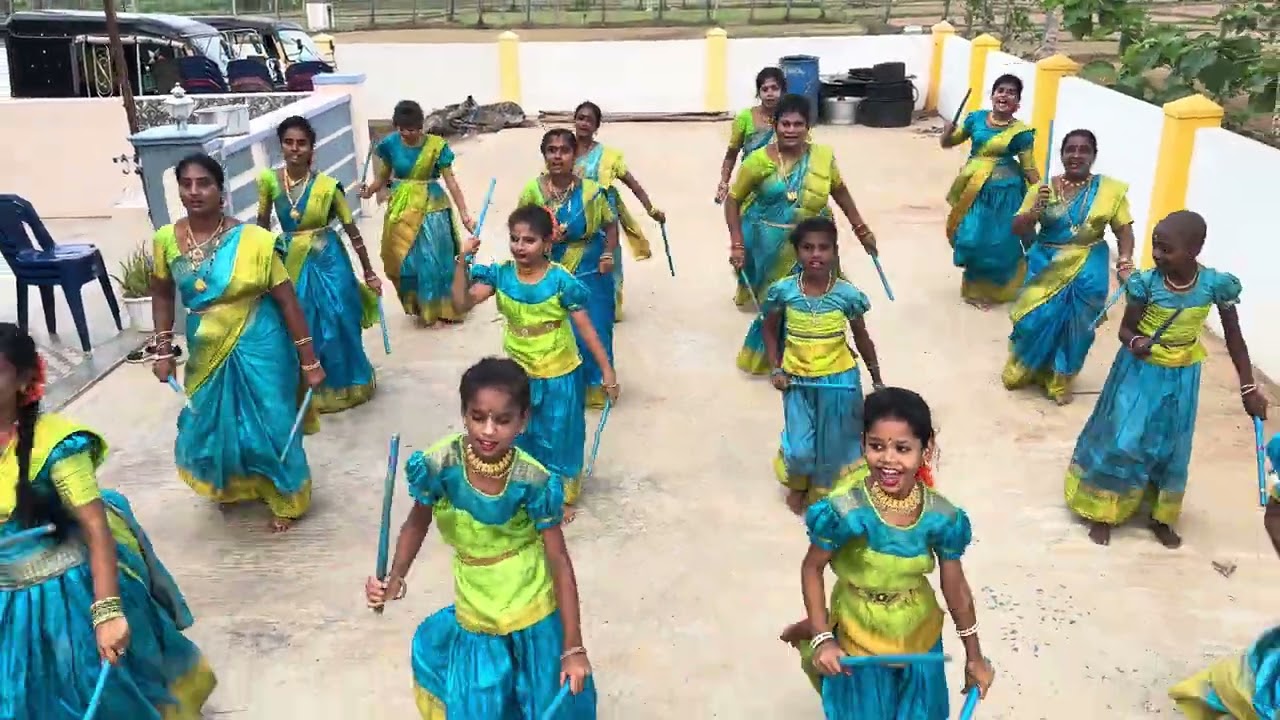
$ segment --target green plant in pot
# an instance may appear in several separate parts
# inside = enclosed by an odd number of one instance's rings
[[[136,331],[149,332],[153,330],[151,295],[151,280],[154,270],[154,261],[148,247],[143,243],[120,263],[119,274],[111,276],[120,286],[131,327]]]

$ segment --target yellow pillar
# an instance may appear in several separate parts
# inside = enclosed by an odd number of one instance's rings
[[[1197,132],[1202,129],[1220,127],[1224,114],[1223,108],[1203,95],[1192,95],[1163,105],[1164,119],[1154,176],[1147,230],[1139,266],[1144,269],[1152,267],[1151,238],[1155,224],[1174,211],[1185,209],[1191,159]]]
[[[705,94],[704,109],[708,112],[728,112],[727,33],[723,28],[710,28],[706,33]]]
[[[969,87],[970,91],[969,100],[965,110],[972,112],[982,107],[982,100],[986,93],[985,82],[986,67],[988,55],[991,51],[1000,49],[1000,40],[989,34],[982,34],[973,40],[971,44],[970,77]]]
[[[1050,142],[1060,142],[1059,137],[1072,128],[1058,128],[1059,138],[1050,138],[1050,131],[1056,112],[1060,81],[1063,77],[1075,75],[1081,66],[1063,54],[1057,54],[1037,61],[1034,89],[1034,98],[1032,112],[1032,124],[1035,130],[1035,160],[1042,164],[1053,150],[1048,147]],[[1048,172],[1048,167],[1040,167],[1041,178]]]
[[[498,61],[500,100],[508,102],[521,103],[521,76],[519,54],[519,38],[517,34],[507,30],[498,37]]]
[[[956,30],[951,24],[944,20],[932,26],[931,30],[932,42],[932,52],[929,81],[926,98],[925,111],[935,111],[937,107],[942,78],[943,66],[943,53],[947,39],[955,35]]]

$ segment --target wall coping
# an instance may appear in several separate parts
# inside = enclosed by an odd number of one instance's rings
[[[367,78],[366,73],[322,73],[314,75],[312,78],[313,85],[319,86],[342,85],[359,85],[364,84]]]
[[[274,134],[279,123],[285,119],[294,115],[311,116],[318,115],[331,108],[350,102],[350,95],[313,96],[288,105],[253,119],[250,124],[250,132],[245,135],[225,140],[223,144],[223,155],[229,155],[248,148]]]
[[[223,133],[223,127],[219,125],[193,123],[181,130],[174,124],[149,128],[131,136],[130,140],[136,148],[157,146],[176,145],[202,144],[219,136]]]

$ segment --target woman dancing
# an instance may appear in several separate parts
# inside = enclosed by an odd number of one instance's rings
[[[1202,328],[1213,307],[1217,306],[1228,352],[1238,375],[1245,413],[1265,419],[1268,402],[1257,386],[1235,307],[1242,291],[1237,277],[1197,263],[1208,230],[1202,216],[1186,210],[1172,213],[1157,224],[1153,233],[1152,254],[1156,268],[1131,275],[1125,284],[1127,303],[1119,332],[1120,347],[1099,398],[1078,439],[1064,485],[1067,506],[1089,523],[1089,537],[1097,544],[1108,545],[1112,527],[1123,523],[1135,514],[1146,499],[1152,501],[1150,527],[1158,541],[1170,549],[1181,546],[1181,538],[1172,527],[1180,515],[1187,479],[1196,419],[1202,363],[1207,354],[1201,339]]]
[[[1264,720],[1280,717],[1280,626],[1274,626],[1262,634],[1243,654],[1222,659],[1170,689],[1170,695],[1183,715],[1194,720],[1217,720],[1224,717],[1239,720]],[[1264,515],[1264,527],[1275,551],[1280,555],[1280,497],[1273,487]],[[1268,443],[1267,452],[1272,468],[1280,468],[1280,434]]]
[[[1023,87],[1022,81],[1016,75],[1006,74],[996,79],[991,93],[992,109],[969,113],[959,128],[947,123],[940,140],[942,148],[947,149],[972,139],[969,158],[948,192],[947,200],[951,207],[946,224],[947,237],[953,249],[953,264],[964,269],[960,294],[968,304],[985,309],[1012,300],[1021,288],[1026,269],[1023,244],[1012,224],[1028,185],[1040,182],[1033,157],[1034,130],[1013,117],[1018,108]]]
[[[1004,386],[1011,390],[1031,384],[1039,385],[1061,406],[1073,400],[1071,384],[1083,366],[1095,336],[1095,323],[1106,302],[1109,286],[1109,249],[1104,236],[1108,226],[1115,234],[1120,255],[1115,267],[1122,284],[1133,270],[1134,236],[1125,183],[1090,171],[1097,154],[1097,139],[1089,130],[1073,130],[1063,138],[1061,155],[1065,173],[1029,190],[1012,227],[1019,236],[1031,236],[1039,223],[1039,232],[1027,255],[1027,279],[1009,313],[1013,323],[1008,359],[1001,374]]]
[[[376,180],[361,189],[361,196],[367,199],[391,184],[392,194],[385,214],[381,250],[385,273],[395,287],[405,313],[412,316],[420,326],[431,327],[442,321],[448,323],[461,322],[463,318],[455,315],[450,302],[452,263],[460,245],[460,235],[451,212],[450,197],[456,206],[461,223],[469,233],[474,230],[474,222],[468,213],[464,197],[453,173],[454,153],[442,137],[424,133],[425,116],[421,107],[414,101],[402,100],[393,109],[392,122],[398,131],[382,138],[374,148],[379,161]],[[448,194],[439,185],[440,178],[444,181]]]
[[[810,107],[807,99],[797,95],[786,95],[779,100],[774,120],[777,141],[748,155],[723,206],[731,243],[730,263],[750,283],[755,298],[763,297],[772,284],[798,271],[795,252],[788,238],[796,223],[808,217],[829,215],[828,200],[833,199],[853,226],[853,231],[868,254],[876,254],[875,236],[864,222],[838,169],[831,148],[808,142]],[[750,327],[737,360],[738,368],[751,374],[766,375],[773,369],[765,352],[761,316],[757,315]]]
[[[285,447],[298,408],[298,373],[310,388],[319,388],[326,379],[302,310],[285,266],[275,251],[275,237],[256,225],[241,225],[223,213],[224,173],[216,161],[203,153],[183,158],[175,168],[181,199],[188,216],[159,229],[154,236],[153,317],[162,343],[153,371],[162,384],[175,375],[175,364],[165,345],[172,337],[176,289],[190,313],[186,330],[191,352],[183,378],[190,405],[179,414],[175,453],[179,477],[200,495],[224,504],[260,499],[272,510],[271,531],[284,531],[309,508],[311,489],[310,469],[300,440]]]
[[[810,218],[799,223],[790,238],[802,270],[772,285],[763,304],[763,331],[773,386],[784,393],[784,428],[780,449],[774,464],[778,479],[789,490],[787,504],[797,514],[829,492],[837,478],[846,475],[861,456],[862,386],[856,356],[848,349],[843,326],[848,322],[858,353],[864,357],[875,388],[882,386],[875,347],[863,319],[871,304],[865,294],[835,273],[838,255],[837,228],[828,218]],[[793,377],[809,385],[845,386],[841,388],[790,387]]]
[[[371,608],[405,596],[405,580],[434,517],[446,543],[454,548],[455,604],[438,611],[420,623],[411,645],[417,707],[425,720],[540,720],[565,682],[572,691],[555,716],[559,720],[595,720],[596,690],[581,632],[579,597],[573,566],[562,532],[563,489],[559,478],[513,444],[530,417],[531,393],[528,377],[515,361],[488,357],[464,372],[460,388],[464,433],[443,438],[425,452],[416,451],[405,464],[409,488],[415,502],[399,534],[388,580],[367,579],[366,594]]]
[[[602,112],[595,103],[588,101],[580,104],[574,111],[574,128],[577,144],[575,170],[581,177],[595,181],[603,187],[633,254],[637,260],[648,259],[652,254],[650,244],[636,219],[631,215],[615,185],[616,180],[628,187],[644,208],[647,215],[659,224],[665,223],[666,215],[654,206],[645,190],[628,169],[621,152],[598,143],[595,137],[602,121]],[[615,323],[622,320],[623,278],[622,254],[615,255],[616,308]]]
[[[7,541],[0,554],[0,662],[7,671],[0,680],[0,713],[11,720],[44,720],[81,717],[90,703],[103,659],[113,664],[97,716],[138,720],[197,720],[217,681],[198,648],[181,633],[194,622],[181,593],[161,562],[122,494],[98,488],[96,473],[108,451],[102,436],[66,418],[39,410],[45,382],[45,365],[31,337],[11,323],[0,323],[0,443],[6,448],[0,458],[0,539]],[[52,523],[54,533],[17,540],[16,534]]]
[[[570,522],[575,512],[571,506],[580,494],[586,433],[584,386],[581,370],[582,361],[574,335],[575,330],[602,370],[603,383],[610,398],[618,399],[618,385],[609,359],[586,312],[589,291],[561,265],[549,261],[554,229],[551,216],[542,206],[517,207],[508,220],[512,261],[468,267],[467,258],[473,256],[481,244],[477,238],[469,238],[455,267],[452,302],[461,314],[496,294],[498,310],[506,321],[503,340],[504,350],[530,376],[531,404],[527,425],[516,439],[516,445],[560,478],[564,487],[564,523]]]
[[[618,244],[618,225],[605,188],[590,180],[579,178],[573,172],[578,142],[573,132],[563,128],[546,131],[540,145],[547,172],[528,182],[519,197],[518,206],[532,205],[546,208],[554,220],[552,259],[581,281],[588,291],[585,309],[612,367],[614,363],[613,346],[616,300],[613,271]],[[605,378],[603,366],[599,364],[581,333],[575,333],[582,362],[587,407],[603,408],[607,397],[616,391],[616,383]]]
[[[258,176],[258,225],[270,231],[273,207],[283,230],[276,246],[292,281],[313,337],[314,352],[326,371],[325,382],[314,392],[311,407],[322,413],[334,413],[366,402],[375,392],[375,372],[365,353],[361,332],[377,322],[376,297],[382,286],[373,269],[361,234],[347,205],[344,187],[330,176],[312,169],[317,134],[306,118],[295,116],[285,119],[276,129],[286,165],[278,171],[266,169]],[[329,225],[336,220],[344,227],[362,267],[365,285],[360,285],[338,233]]]
[[[961,561],[973,535],[967,514],[918,479],[934,437],[931,413],[925,401],[913,391],[891,387],[874,392],[866,398],[863,444],[867,460],[830,495],[808,509],[806,519],[811,545],[802,563],[802,590],[808,618],[785,629],[781,639],[799,649],[804,669],[821,694],[826,718],[911,718],[915,720],[947,720],[950,702],[944,666],[939,663],[849,668],[841,664],[842,657],[942,651],[943,612],[927,577],[940,562],[940,584],[966,654],[966,689],[976,686],[985,698],[995,673],[981,652],[975,606]],[[829,564],[839,579],[827,606],[823,574]]]
[[[753,152],[768,145],[774,138],[773,118],[778,100],[788,91],[784,72],[778,67],[765,67],[757,73],[755,80],[756,94],[759,102],[756,106],[744,109],[738,113],[733,122],[728,146],[721,166],[719,183],[715,197],[717,203],[723,203],[728,196],[732,174],[739,157],[744,159]],[[740,277],[734,277],[737,285],[734,301],[740,308],[751,301],[751,293]]]

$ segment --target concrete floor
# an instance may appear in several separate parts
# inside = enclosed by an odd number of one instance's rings
[[[876,229],[898,301],[888,303],[865,256],[846,234],[845,266],[873,301],[869,322],[887,382],[917,389],[933,404],[941,430],[940,490],[972,513],[977,539],[964,561],[978,601],[985,650],[1000,672],[981,718],[1045,719],[1174,717],[1165,689],[1216,655],[1240,648],[1275,618],[1268,592],[1280,582],[1280,569],[1265,539],[1255,497],[1251,436],[1225,351],[1214,345],[1204,376],[1199,430],[1179,552],[1164,550],[1139,528],[1121,530],[1107,549],[1094,547],[1062,504],[1062,473],[1095,396],[1061,409],[1033,393],[1007,393],[998,383],[1009,325],[1006,315],[964,307],[942,230],[944,192],[963,157],[915,131],[858,128],[819,128],[818,141],[832,144],[868,222]],[[618,328],[616,349],[624,399],[607,426],[595,478],[568,533],[581,586],[586,642],[599,677],[601,718],[819,718],[820,705],[777,633],[802,613],[798,569],[806,544],[802,525],[786,511],[769,466],[781,425],[779,396],[765,382],[741,377],[732,362],[750,317],[733,308],[724,221],[711,201],[727,124],[637,125],[607,127],[602,140],[626,150],[632,170],[667,214],[678,276],[671,279],[662,259],[627,264],[627,320]],[[141,367],[126,366],[90,390],[68,412],[104,432],[115,448],[102,482],[126,491],[199,618],[191,631],[220,675],[210,717],[354,719],[414,717],[408,647],[421,618],[452,601],[448,552],[431,537],[410,580],[410,596],[378,617],[363,608],[362,581],[373,570],[387,438],[402,432],[404,455],[459,427],[456,388],[460,372],[478,357],[502,352],[492,303],[460,328],[417,332],[401,317],[392,318],[393,355],[384,356],[374,328],[366,344],[379,371],[379,396],[369,405],[326,420],[323,432],[306,440],[316,481],[313,512],[287,536],[268,536],[265,510],[249,507],[224,516],[178,481],[172,466],[173,423],[181,401]],[[524,182],[540,170],[537,129],[504,132],[459,145],[456,169],[475,213],[490,175],[499,182],[481,259],[506,256],[502,222]],[[1099,388],[1116,347],[1114,319],[1101,333],[1079,388]],[[1228,579],[1210,567],[1214,560],[1239,565]],[[396,516],[409,507],[401,491]]]

